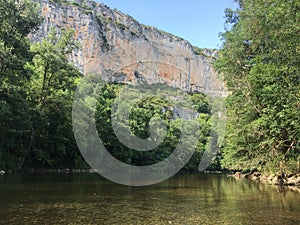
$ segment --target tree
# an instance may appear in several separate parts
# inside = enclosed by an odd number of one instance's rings
[[[8,0],[6,1],[1,1],[0,4],[0,70],[0,86],[6,81],[9,85],[14,84],[19,85],[21,81],[24,81],[24,79],[28,78],[28,73],[24,68],[24,64],[31,59],[32,55],[29,51],[30,43],[27,37],[28,34],[33,31],[39,26],[41,19],[38,13],[38,9],[36,4],[29,0]]]
[[[26,84],[30,78],[30,75],[24,67],[25,63],[33,58],[29,50],[30,44],[27,35],[36,29],[41,21],[37,9],[37,5],[28,0],[21,0],[17,1],[11,0],[4,1],[0,0],[0,5],[0,169],[17,169],[20,165],[20,159],[23,149],[27,148],[29,139],[28,136],[30,129],[30,109],[27,103],[26,98],[27,93],[26,88]]]
[[[300,31],[299,18],[300,1],[296,0],[285,1],[281,0],[268,0],[264,1],[254,0],[239,0],[240,7],[236,10],[226,10],[226,19],[229,28],[222,36],[224,41],[220,56],[217,60],[216,67],[223,75],[231,94],[227,100],[229,118],[228,123],[228,132],[225,145],[223,149],[223,166],[232,169],[239,169],[262,170],[268,172],[278,172],[282,164],[287,173],[299,170],[299,157],[300,119],[299,114],[300,96],[299,87],[300,89],[299,70],[300,63],[299,56]]]
[[[120,84],[115,84],[103,83],[99,89],[99,96],[97,100],[96,115],[95,114],[98,134],[107,150],[116,158],[126,163],[139,166],[155,164],[167,158],[174,150],[178,144],[180,138],[183,120],[179,118],[174,119],[174,107],[172,103],[158,96],[146,96],[139,100],[141,94],[133,88],[128,90],[122,90],[127,94],[125,99],[134,99],[135,103],[132,107],[130,112],[129,119],[126,119],[123,114],[126,110],[121,110],[119,116],[118,112],[113,113],[113,109],[115,101],[123,107],[131,108],[127,103],[124,103],[123,98],[116,100],[124,86]],[[201,128],[199,135],[199,140],[196,140],[193,135],[183,140],[186,146],[193,145],[197,145],[195,153],[190,161],[183,169],[194,171],[198,169],[198,166],[206,147],[211,128],[210,114],[208,112],[208,101],[204,95],[197,93],[191,95],[194,102],[194,108],[199,110],[200,116],[193,121],[189,121],[190,125],[185,127],[188,131],[193,124],[199,124]],[[129,135],[136,136],[142,139],[146,139],[150,137],[150,129],[149,125],[156,123],[158,118],[162,119],[166,125],[167,129],[166,135],[161,129],[155,129],[155,133],[159,136],[164,137],[160,145],[149,151],[144,152],[136,151],[122,144],[116,136],[112,123],[112,115],[118,117],[118,129],[126,128],[131,130]],[[82,117],[80,122],[85,123],[86,119]],[[88,125],[82,125],[85,129],[89,129]],[[180,154],[177,159],[181,161]],[[121,96],[125,95],[122,92]]]
[[[77,46],[73,38],[74,32],[62,29],[59,34],[53,29],[48,36],[40,42],[31,45],[31,51],[34,56],[32,62],[27,62],[26,67],[31,73],[31,79],[29,83],[28,90],[29,94],[27,99],[33,111],[32,116],[31,136],[33,139],[32,146],[25,151],[24,150],[23,159],[28,166],[51,167],[61,168],[64,167],[72,167],[76,166],[75,161],[80,161],[81,157],[78,150],[73,136],[71,115],[72,109],[73,96],[79,79],[82,75],[75,67],[68,62],[68,57]],[[26,160],[29,155],[30,157]]]

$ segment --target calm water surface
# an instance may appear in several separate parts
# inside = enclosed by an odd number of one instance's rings
[[[207,174],[196,174],[192,175],[180,174],[162,183],[145,187],[132,187],[119,185],[103,179],[98,174],[72,174],[24,175],[10,175],[0,176],[0,224],[7,224],[244,224],[300,224],[300,194],[291,192],[280,192],[274,187],[264,184],[258,184],[243,180],[237,181],[233,178],[229,178],[225,175]]]

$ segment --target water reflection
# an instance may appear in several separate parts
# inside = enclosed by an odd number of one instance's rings
[[[277,191],[275,187],[264,184],[258,184],[244,180],[236,180],[220,174],[180,174],[160,184],[144,187],[133,187],[118,185],[103,179],[95,174],[55,174],[50,175],[9,175],[0,177],[0,185],[1,209],[0,214],[3,224],[93,224],[300,224],[300,197],[299,193]]]

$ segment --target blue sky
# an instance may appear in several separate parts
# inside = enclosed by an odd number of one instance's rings
[[[218,33],[224,31],[224,12],[225,8],[236,8],[236,3],[232,0],[151,0],[99,0],[97,1],[102,2],[111,8],[115,8],[133,17],[143,24],[153,26],[183,38],[191,42],[191,44],[199,47],[214,48],[221,48],[221,42]]]

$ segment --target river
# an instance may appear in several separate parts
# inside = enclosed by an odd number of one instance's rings
[[[279,191],[276,187],[265,184],[259,184],[246,180],[236,180],[221,174],[179,174],[159,184],[143,187],[133,187],[116,184],[106,180],[95,174],[8,174],[0,177],[0,224],[7,224],[244,224],[300,224],[300,194],[289,191]]]

